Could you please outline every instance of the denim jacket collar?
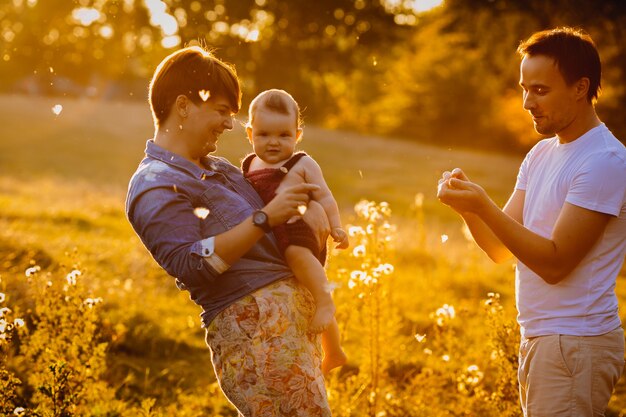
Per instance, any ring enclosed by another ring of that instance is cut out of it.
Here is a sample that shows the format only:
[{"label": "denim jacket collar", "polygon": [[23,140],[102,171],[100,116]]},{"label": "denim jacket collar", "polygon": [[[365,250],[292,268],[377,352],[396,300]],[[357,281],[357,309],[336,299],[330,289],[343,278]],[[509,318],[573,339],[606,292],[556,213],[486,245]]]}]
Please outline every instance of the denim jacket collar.
[{"label": "denim jacket collar", "polygon": [[219,161],[209,156],[205,156],[201,158],[202,164],[207,168],[203,169],[187,159],[177,154],[163,148],[156,144],[152,138],[147,141],[145,152],[146,156],[158,160],[187,172],[195,178],[201,179],[208,175],[214,175],[217,169],[218,163]]}]

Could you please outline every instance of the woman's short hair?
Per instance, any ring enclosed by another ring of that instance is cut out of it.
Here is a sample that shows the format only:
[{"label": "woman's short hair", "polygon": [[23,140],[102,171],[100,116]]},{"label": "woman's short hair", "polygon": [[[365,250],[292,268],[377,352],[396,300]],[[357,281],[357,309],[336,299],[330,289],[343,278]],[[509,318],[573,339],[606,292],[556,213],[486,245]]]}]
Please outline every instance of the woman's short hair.
[{"label": "woman's short hair", "polygon": [[158,127],[166,121],[178,95],[185,95],[193,102],[197,104],[210,98],[219,96],[224,98],[228,101],[233,113],[239,112],[241,104],[241,91],[239,81],[234,67],[218,59],[209,51],[199,46],[189,46],[173,53],[168,56],[157,66],[149,86],[149,100],[155,124]]},{"label": "woman's short hair", "polygon": [[584,77],[589,78],[589,89],[586,97],[590,103],[597,99],[601,88],[601,64],[598,52],[595,44],[590,36],[582,30],[569,27],[561,27],[553,29],[537,32],[528,39],[520,44],[517,50],[522,57],[527,56],[545,55],[553,59],[567,84],[570,85]]}]

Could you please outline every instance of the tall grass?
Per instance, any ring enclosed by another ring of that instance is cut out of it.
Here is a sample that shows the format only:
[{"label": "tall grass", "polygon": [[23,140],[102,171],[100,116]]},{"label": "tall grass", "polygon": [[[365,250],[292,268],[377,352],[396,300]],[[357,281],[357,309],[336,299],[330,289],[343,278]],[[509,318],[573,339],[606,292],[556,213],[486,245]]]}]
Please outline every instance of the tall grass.
[{"label": "tall grass", "polygon": [[[152,135],[150,116],[144,104],[0,96],[0,415],[50,415],[165,416],[236,415],[216,385],[198,316],[199,310],[149,256],[125,220],[123,205],[127,181],[141,158],[146,139]],[[337,316],[350,360],[347,366],[331,375],[327,385],[334,416],[518,416],[515,377],[518,330],[516,326],[511,265],[493,266],[466,236],[457,217],[434,199],[435,183],[442,170],[460,165],[502,204],[510,191],[521,158],[428,146],[307,126],[302,147],[318,160],[340,204],[344,223],[350,225],[352,249],[331,255],[327,272],[336,289]],[[237,163],[250,148],[239,126],[220,140],[218,153]],[[626,381],[622,379],[610,406],[609,416],[626,415]],[[625,319],[626,286],[623,273],[616,287]],[[55,103],[64,106],[59,116],[51,112]]]}]

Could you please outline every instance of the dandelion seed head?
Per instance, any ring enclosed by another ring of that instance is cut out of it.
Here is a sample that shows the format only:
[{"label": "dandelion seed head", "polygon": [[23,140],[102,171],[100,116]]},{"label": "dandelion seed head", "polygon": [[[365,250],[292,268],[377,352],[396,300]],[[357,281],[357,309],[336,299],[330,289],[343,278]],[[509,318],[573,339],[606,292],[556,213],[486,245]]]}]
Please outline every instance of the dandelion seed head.
[{"label": "dandelion seed head", "polygon": [[211,95],[210,91],[206,90],[199,90],[198,95],[199,93],[200,98],[205,102],[211,97]]},{"label": "dandelion seed head", "polygon": [[27,269],[26,269],[25,273],[26,277],[29,277],[34,275],[39,271],[42,269],[37,265],[34,266]]},{"label": "dandelion seed head", "polygon": [[348,229],[348,233],[350,237],[355,237],[361,235],[359,236],[365,235],[365,230],[360,226],[350,226]]},{"label": "dandelion seed head", "polygon": [[76,278],[82,274],[80,270],[74,270],[67,274],[66,279],[67,283],[70,285],[76,285],[77,280]]},{"label": "dandelion seed head", "polygon": [[363,271],[359,270],[355,270],[350,273],[350,275],[351,279],[358,280],[362,280],[362,276],[363,277],[367,274]]},{"label": "dandelion seed head", "polygon": [[199,218],[204,220],[205,219],[206,219],[210,212],[211,211],[207,208],[203,207],[198,207],[194,209],[194,215]]},{"label": "dandelion seed head", "polygon": [[366,249],[364,245],[359,245],[355,247],[352,252],[352,255],[356,257],[361,257],[365,255],[366,251]]},{"label": "dandelion seed head", "polygon": [[92,308],[96,305],[102,302],[104,300],[100,297],[96,298],[88,298],[83,301],[83,302],[88,308]]}]

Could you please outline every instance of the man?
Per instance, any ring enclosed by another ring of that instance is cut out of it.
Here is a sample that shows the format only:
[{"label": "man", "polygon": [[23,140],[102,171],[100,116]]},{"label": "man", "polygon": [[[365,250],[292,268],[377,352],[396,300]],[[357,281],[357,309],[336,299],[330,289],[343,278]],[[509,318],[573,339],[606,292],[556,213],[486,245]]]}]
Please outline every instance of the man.
[{"label": "man", "polygon": [[497,263],[515,255],[518,261],[516,272],[516,299],[522,336],[519,367],[520,401],[525,416],[602,416],[624,367],[624,340],[614,288],[626,251],[626,149],[598,118],[594,106],[600,87],[601,66],[598,53],[592,39],[581,31],[569,28],[537,32],[519,46],[518,51],[522,57],[520,83],[523,93],[523,106],[531,114],[536,132],[552,138],[541,140],[527,155],[520,168],[514,192],[502,210],[496,206],[481,187],[474,183],[458,168],[444,174],[439,181],[438,198],[458,212],[467,224],[477,244]]}]

